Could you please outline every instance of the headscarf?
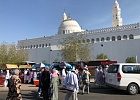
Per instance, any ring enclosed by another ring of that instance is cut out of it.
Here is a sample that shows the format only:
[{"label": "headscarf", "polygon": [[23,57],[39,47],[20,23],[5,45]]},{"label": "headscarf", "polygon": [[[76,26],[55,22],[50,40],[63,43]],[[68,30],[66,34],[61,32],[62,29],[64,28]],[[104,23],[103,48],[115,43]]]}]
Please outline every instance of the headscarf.
[{"label": "headscarf", "polygon": [[103,69],[101,65],[100,64],[99,68],[100,71],[104,71],[101,69]]},{"label": "headscarf", "polygon": [[54,68],[52,71],[52,75],[53,79],[54,77],[58,77],[58,74],[56,70]]},{"label": "headscarf", "polygon": [[15,74],[14,70],[12,70],[11,73],[13,76]]},{"label": "headscarf", "polygon": [[17,68],[14,72],[15,75],[19,76],[19,70]]}]

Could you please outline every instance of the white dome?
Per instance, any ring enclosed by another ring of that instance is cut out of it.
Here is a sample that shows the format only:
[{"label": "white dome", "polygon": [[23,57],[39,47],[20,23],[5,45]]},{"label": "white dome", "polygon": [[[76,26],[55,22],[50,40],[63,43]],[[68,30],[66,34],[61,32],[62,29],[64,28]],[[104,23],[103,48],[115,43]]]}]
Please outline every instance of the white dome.
[{"label": "white dome", "polygon": [[62,21],[61,25],[60,25],[58,30],[58,34],[67,34],[75,32],[81,32],[81,28],[78,23],[74,20],[70,18],[67,19],[63,21]]}]

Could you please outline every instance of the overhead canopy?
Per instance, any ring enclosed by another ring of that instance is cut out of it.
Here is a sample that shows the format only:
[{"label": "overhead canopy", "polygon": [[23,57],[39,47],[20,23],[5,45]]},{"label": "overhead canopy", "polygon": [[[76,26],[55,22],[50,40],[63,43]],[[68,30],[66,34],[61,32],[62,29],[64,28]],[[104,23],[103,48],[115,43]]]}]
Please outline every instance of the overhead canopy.
[{"label": "overhead canopy", "polygon": [[19,67],[20,69],[23,68],[29,69],[33,67],[30,65],[20,65]]},{"label": "overhead canopy", "polygon": [[38,68],[46,67],[46,66],[50,67],[50,64],[42,63],[42,62],[38,64],[35,64],[31,67],[35,69]]},{"label": "overhead canopy", "polygon": [[14,64],[4,64],[0,67],[2,68],[6,68],[10,69],[14,68],[18,68],[18,66]]},{"label": "overhead canopy", "polygon": [[35,62],[31,61],[23,61],[24,64],[22,65],[31,65],[31,66],[35,64]]}]

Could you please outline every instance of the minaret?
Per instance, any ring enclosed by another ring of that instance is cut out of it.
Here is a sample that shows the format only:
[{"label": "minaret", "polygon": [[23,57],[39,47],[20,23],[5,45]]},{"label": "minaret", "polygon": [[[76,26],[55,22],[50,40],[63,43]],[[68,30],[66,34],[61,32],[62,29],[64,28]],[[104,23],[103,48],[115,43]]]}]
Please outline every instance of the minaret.
[{"label": "minaret", "polygon": [[63,18],[62,16],[62,21],[66,20],[67,18],[67,16],[64,9]]},{"label": "minaret", "polygon": [[122,21],[121,14],[121,10],[119,6],[119,2],[118,4],[117,0],[115,0],[115,2],[113,8],[112,15],[113,13],[112,26],[114,27],[118,26],[122,26]]}]

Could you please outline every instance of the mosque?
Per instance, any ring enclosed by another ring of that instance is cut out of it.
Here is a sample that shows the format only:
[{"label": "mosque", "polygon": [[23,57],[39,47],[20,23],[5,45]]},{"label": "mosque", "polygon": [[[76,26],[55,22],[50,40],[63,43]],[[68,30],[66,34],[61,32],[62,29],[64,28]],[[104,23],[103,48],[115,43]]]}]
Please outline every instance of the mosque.
[{"label": "mosque", "polygon": [[119,6],[119,3],[115,0],[113,7],[112,14],[113,15],[112,20],[112,27],[98,29],[92,30],[83,30],[80,26],[77,21],[76,21],[69,17],[71,16],[67,16],[65,12],[64,13],[62,17],[62,21],[58,29],[58,33],[54,35],[50,36],[46,36],[37,38],[23,40],[19,40],[17,45],[18,49],[25,49],[28,51],[29,55],[28,54],[29,61],[33,61],[38,62],[46,61],[49,63],[51,63],[57,59],[57,60],[61,61],[62,59],[61,55],[60,54],[60,50],[62,50],[58,47],[59,43],[58,45],[59,40],[61,40],[65,37],[69,36],[73,34],[83,34],[87,35],[87,39],[85,41],[90,42],[88,43],[93,43],[93,49],[91,52],[91,60],[95,60],[98,54],[104,53],[108,58],[112,60],[116,60],[118,62],[126,62],[124,61],[128,58],[126,57],[136,57],[137,62],[140,62],[140,23],[131,24],[127,25],[123,25],[121,15],[121,10]]}]

